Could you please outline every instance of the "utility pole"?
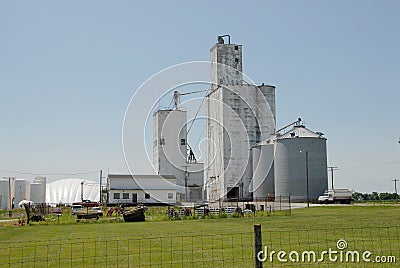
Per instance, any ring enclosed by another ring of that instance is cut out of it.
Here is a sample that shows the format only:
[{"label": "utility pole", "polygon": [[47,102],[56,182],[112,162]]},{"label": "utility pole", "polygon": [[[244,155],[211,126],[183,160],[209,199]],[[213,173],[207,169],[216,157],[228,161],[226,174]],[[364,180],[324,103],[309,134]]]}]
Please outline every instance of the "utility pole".
[{"label": "utility pole", "polygon": [[307,207],[309,207],[309,200],[310,202],[309,197],[309,175],[308,160],[308,151],[304,152],[306,153],[306,176],[307,192]]},{"label": "utility pole", "polygon": [[[307,207],[309,207],[310,198],[309,197],[309,170],[308,155],[308,151],[305,151],[306,161],[306,185],[307,201]],[[298,151],[302,154],[304,151],[302,150]]]},{"label": "utility pole", "polygon": [[14,182],[15,178],[13,177],[8,177],[9,185],[8,183],[9,189],[9,203],[8,201],[9,205],[8,203],[9,207],[9,209],[11,212],[13,208],[12,205],[13,201],[11,201],[15,198],[12,197],[11,180],[13,180]]},{"label": "utility pole", "polygon": [[396,201],[398,199],[397,190],[397,181],[400,181],[397,179],[392,179],[392,180],[394,183],[395,190],[396,196]]},{"label": "utility pole", "polygon": [[187,171],[188,165],[184,165],[183,167],[185,168],[185,200],[187,203],[188,199],[188,193],[187,189],[188,185],[188,169]]},{"label": "utility pole", "polygon": [[105,178],[101,175],[103,175],[103,171],[101,169],[100,172],[100,197],[99,202],[102,206],[103,202],[103,198],[101,197],[103,197],[102,192],[102,179]]},{"label": "utility pole", "polygon": [[334,189],[334,171],[337,171],[338,169],[338,167],[330,166],[332,167],[328,167],[328,170],[332,171],[331,172],[331,188]]},{"label": "utility pole", "polygon": [[83,187],[84,183],[82,180],[81,185],[81,200],[83,203]]}]

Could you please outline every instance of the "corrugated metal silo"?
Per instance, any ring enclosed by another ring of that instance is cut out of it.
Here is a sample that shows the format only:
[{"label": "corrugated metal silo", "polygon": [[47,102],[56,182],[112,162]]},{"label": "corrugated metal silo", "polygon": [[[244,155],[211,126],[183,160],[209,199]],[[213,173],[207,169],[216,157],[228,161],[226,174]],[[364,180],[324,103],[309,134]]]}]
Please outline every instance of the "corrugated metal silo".
[{"label": "corrugated metal silo", "polygon": [[307,201],[307,163],[308,165],[308,187],[310,200],[317,198],[328,188],[327,169],[327,163],[326,140],[321,133],[316,133],[304,127],[304,125],[298,124],[290,130],[282,135],[278,135],[276,139],[274,171],[275,171],[275,196],[291,196],[291,200],[296,201]]}]

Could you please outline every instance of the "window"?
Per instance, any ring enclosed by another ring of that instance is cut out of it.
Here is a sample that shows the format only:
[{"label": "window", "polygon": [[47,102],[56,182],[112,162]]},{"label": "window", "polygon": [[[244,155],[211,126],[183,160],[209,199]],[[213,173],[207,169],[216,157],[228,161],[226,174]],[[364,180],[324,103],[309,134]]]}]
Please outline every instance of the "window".
[{"label": "window", "polygon": [[123,193],[123,199],[129,199],[129,193]]},{"label": "window", "polygon": [[238,63],[239,61],[239,59],[237,58],[235,58],[235,62]]},{"label": "window", "polygon": [[173,199],[173,193],[168,193],[168,199]]},{"label": "window", "polygon": [[150,194],[146,193],[145,194],[145,199],[150,199]]},{"label": "window", "polygon": [[238,50],[238,46],[235,46],[235,50]]},{"label": "window", "polygon": [[160,145],[165,145],[165,139],[163,138],[161,138],[160,143]]},{"label": "window", "polygon": [[181,145],[186,145],[186,140],[185,139],[181,139]]},{"label": "window", "polygon": [[114,193],[114,199],[120,199],[120,193]]}]

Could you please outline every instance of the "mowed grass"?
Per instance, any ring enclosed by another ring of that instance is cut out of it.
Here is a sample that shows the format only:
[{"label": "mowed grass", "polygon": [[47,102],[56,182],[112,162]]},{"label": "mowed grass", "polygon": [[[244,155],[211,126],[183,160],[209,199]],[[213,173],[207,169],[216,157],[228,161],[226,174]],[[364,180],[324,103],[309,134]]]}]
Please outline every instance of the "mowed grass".
[{"label": "mowed grass", "polygon": [[148,266],[184,267],[188,266],[207,267],[211,264],[215,267],[253,267],[253,224],[262,224],[263,244],[275,250],[312,250],[319,251],[336,247],[336,240],[346,239],[351,249],[370,250],[377,254],[395,255],[400,263],[400,205],[355,205],[353,206],[325,206],[292,210],[292,216],[278,216],[268,217],[263,213],[253,216],[241,218],[158,221],[128,223],[112,220],[101,222],[75,222],[66,214],[59,225],[55,217],[50,224],[33,224],[29,226],[12,226],[0,227],[0,267],[42,267],[46,266],[71,267],[81,266],[92,267],[143,267]]}]

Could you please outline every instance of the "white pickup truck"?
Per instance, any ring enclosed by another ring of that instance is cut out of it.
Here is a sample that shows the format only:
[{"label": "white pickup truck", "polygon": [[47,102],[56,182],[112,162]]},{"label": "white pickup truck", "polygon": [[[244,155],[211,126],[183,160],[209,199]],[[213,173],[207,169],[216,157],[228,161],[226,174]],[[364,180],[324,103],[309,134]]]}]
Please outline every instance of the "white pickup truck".
[{"label": "white pickup truck", "polygon": [[354,191],[350,189],[330,189],[325,191],[325,193],[318,198],[319,203],[329,204],[330,203],[335,203],[350,204],[353,200],[353,199],[352,195]]}]

